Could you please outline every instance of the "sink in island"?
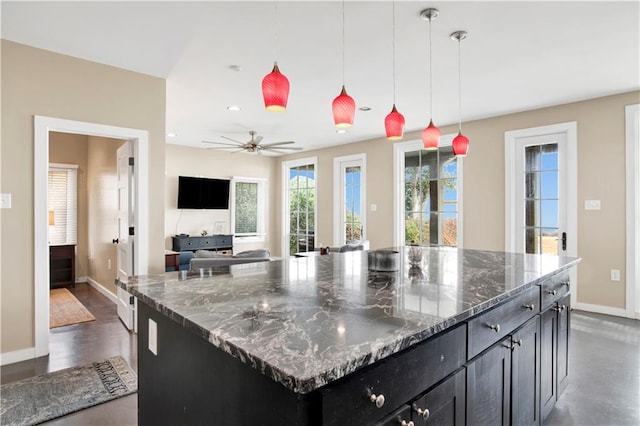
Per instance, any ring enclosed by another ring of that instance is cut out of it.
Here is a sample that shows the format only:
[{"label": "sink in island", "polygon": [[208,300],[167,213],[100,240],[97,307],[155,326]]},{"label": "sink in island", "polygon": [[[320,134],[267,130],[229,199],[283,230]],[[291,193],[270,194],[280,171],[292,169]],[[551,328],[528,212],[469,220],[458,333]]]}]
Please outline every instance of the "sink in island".
[{"label": "sink in island", "polygon": [[421,247],[422,259],[418,265],[408,264],[408,247],[400,247],[400,269],[396,272],[369,272],[366,252],[331,253],[327,255],[230,266],[205,276],[195,275],[180,281],[176,272],[130,278],[116,283],[138,299],[139,424],[289,424],[293,425],[348,424],[426,424],[432,421],[453,424],[541,424],[567,383],[570,271],[580,259],[462,249]]}]

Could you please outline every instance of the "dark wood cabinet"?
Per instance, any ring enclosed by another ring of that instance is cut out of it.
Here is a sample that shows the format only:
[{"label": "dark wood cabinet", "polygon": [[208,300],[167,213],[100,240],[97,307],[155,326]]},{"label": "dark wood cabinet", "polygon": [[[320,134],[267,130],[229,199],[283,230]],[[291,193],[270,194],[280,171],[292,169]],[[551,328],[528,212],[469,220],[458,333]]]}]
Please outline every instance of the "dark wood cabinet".
[{"label": "dark wood cabinet", "polygon": [[470,362],[467,366],[466,410],[467,424],[495,426],[500,425],[509,425],[511,374],[511,338],[507,337],[499,342]]},{"label": "dark wood cabinet", "polygon": [[540,389],[541,393],[541,416],[542,420],[546,419],[561,394],[567,386],[569,355],[568,347],[569,343],[570,311],[570,296],[566,295],[565,297],[551,304],[541,315],[541,361],[540,365],[541,383]]},{"label": "dark wood cabinet", "polygon": [[232,254],[233,246],[233,235],[212,235],[208,236],[172,236],[172,250],[178,252],[185,251],[208,250],[212,250],[226,254]]},{"label": "dark wood cabinet", "polygon": [[459,426],[465,425],[465,401],[466,397],[465,392],[466,387],[465,382],[465,369],[463,368],[453,375],[427,392],[426,394],[413,403],[412,420],[416,426],[422,425]]},{"label": "dark wood cabinet", "polygon": [[49,246],[50,280],[50,288],[62,287],[71,285],[75,287],[75,245],[57,245],[53,246]]},{"label": "dark wood cabinet", "polygon": [[540,425],[539,397],[540,387],[540,318],[535,316],[519,329],[512,334],[511,373],[512,377],[511,400],[511,424],[525,426]]},{"label": "dark wood cabinet", "polygon": [[412,413],[412,407],[408,405],[404,405],[399,409],[395,412],[386,418],[376,424],[376,426],[409,426],[414,424],[411,419]]}]

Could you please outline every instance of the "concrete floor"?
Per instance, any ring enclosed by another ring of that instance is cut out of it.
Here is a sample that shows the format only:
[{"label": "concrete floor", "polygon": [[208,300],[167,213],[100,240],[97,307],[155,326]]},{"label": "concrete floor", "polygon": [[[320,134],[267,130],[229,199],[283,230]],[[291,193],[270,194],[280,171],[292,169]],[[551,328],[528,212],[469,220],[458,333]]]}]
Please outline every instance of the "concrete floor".
[{"label": "concrete floor", "polygon": [[[574,311],[571,316],[570,383],[544,424],[550,425],[640,425],[640,321]],[[76,296],[96,317],[95,322],[64,327],[51,331],[51,352],[50,356],[1,367],[0,374],[2,383],[9,382],[118,355],[122,355],[137,372],[137,348],[135,335],[129,334],[117,317],[116,305],[86,284],[78,284],[75,289],[70,289]],[[137,395],[134,394],[45,423],[45,425],[91,425],[120,426],[137,424]]]}]

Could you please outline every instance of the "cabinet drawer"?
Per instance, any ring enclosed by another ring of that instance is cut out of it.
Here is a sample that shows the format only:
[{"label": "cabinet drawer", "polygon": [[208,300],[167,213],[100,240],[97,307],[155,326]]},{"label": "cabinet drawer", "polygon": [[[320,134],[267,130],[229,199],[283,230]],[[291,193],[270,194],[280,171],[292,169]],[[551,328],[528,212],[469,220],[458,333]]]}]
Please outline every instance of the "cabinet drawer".
[{"label": "cabinet drawer", "polygon": [[541,305],[541,310],[545,310],[555,302],[561,299],[570,292],[570,282],[569,275],[567,274],[549,280],[540,284],[542,302]]},{"label": "cabinet drawer", "polygon": [[[323,400],[323,424],[343,425],[372,424],[418,395],[463,365],[465,358],[465,349],[466,327],[461,325],[452,330],[380,362],[378,366],[348,375],[348,380],[342,380],[321,391]],[[371,394],[384,396],[384,405],[379,408],[370,399]]]},{"label": "cabinet drawer", "polygon": [[468,359],[471,359],[493,344],[507,335],[512,331],[540,312],[540,295],[538,286],[533,286],[514,298],[486,312],[481,314],[469,321],[468,326]]},{"label": "cabinet drawer", "polygon": [[215,246],[218,247],[222,248],[227,247],[231,247],[232,245],[232,236],[230,235],[214,235],[213,237]]}]

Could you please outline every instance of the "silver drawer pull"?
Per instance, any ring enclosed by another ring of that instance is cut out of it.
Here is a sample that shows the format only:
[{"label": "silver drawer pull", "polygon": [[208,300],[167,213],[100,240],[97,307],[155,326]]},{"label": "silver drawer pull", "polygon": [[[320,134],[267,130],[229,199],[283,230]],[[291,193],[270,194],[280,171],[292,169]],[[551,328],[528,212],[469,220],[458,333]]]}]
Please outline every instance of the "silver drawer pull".
[{"label": "silver drawer pull", "polygon": [[412,421],[407,422],[407,421],[403,419],[402,421],[401,419],[400,425],[403,426],[414,426],[414,422]]},{"label": "silver drawer pull", "polygon": [[376,394],[371,394],[370,397],[370,401],[374,403],[376,403],[375,404],[377,408],[381,408],[384,404],[385,402],[385,398],[383,394],[375,395]]},{"label": "silver drawer pull", "polygon": [[546,292],[549,294],[555,296],[556,294],[556,290],[551,290]]},{"label": "silver drawer pull", "polygon": [[500,325],[498,324],[493,325],[489,324],[488,327],[498,333],[500,332]]},{"label": "silver drawer pull", "polygon": [[513,343],[511,347],[510,348],[512,351],[515,350],[516,346],[522,346],[522,340],[520,339],[513,341]]},{"label": "silver drawer pull", "polygon": [[561,285],[569,287],[570,286],[570,282],[569,281],[561,283]]},{"label": "silver drawer pull", "polygon": [[523,305],[523,308],[533,311],[535,307],[535,305],[534,304],[530,304],[528,305]]},{"label": "silver drawer pull", "polygon": [[423,420],[427,421],[430,415],[430,412],[428,408],[422,409],[418,407],[414,404],[414,411],[423,418]]},{"label": "silver drawer pull", "polygon": [[564,311],[565,308],[566,310],[566,305],[561,305],[557,307],[552,308],[558,312],[560,312]]}]

